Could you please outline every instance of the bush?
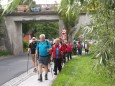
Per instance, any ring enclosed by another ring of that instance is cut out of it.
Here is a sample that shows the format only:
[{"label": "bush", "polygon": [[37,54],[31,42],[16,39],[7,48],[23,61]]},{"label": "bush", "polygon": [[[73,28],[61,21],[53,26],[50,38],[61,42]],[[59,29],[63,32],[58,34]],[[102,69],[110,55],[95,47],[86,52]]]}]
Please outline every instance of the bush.
[{"label": "bush", "polygon": [[29,42],[23,41],[23,47],[24,51],[28,51],[27,50],[29,44],[27,43]]},{"label": "bush", "polygon": [[3,50],[1,51],[0,52],[0,56],[5,56],[13,54],[12,53],[8,51]]}]

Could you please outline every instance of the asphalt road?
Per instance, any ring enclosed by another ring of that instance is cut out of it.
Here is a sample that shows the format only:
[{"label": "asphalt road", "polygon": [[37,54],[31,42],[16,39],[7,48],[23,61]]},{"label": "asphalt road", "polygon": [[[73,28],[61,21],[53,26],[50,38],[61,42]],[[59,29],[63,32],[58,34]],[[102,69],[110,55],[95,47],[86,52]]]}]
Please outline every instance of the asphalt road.
[{"label": "asphalt road", "polygon": [[[0,60],[0,86],[3,84],[16,77],[27,71],[27,66],[28,56],[25,54],[18,56],[11,56],[7,58],[1,59]],[[33,66],[33,64],[31,58],[31,57],[29,57],[29,68],[30,70]]]}]

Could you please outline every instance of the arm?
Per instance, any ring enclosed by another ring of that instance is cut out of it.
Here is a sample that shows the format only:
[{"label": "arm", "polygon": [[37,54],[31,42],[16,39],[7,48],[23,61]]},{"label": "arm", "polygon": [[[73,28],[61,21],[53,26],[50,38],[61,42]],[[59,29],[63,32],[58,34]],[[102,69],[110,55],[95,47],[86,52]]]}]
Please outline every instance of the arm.
[{"label": "arm", "polygon": [[48,42],[49,50],[48,48],[49,53],[52,49],[51,44]]},{"label": "arm", "polygon": [[37,44],[35,54],[36,58],[38,56],[39,44]]}]

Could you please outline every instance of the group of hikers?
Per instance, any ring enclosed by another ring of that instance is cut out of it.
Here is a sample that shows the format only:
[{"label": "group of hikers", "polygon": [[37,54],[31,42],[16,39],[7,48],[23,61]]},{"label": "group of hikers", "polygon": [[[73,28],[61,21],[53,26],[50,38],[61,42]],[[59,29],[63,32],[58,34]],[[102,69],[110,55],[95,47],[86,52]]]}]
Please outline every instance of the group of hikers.
[{"label": "group of hikers", "polygon": [[[48,71],[50,71],[49,68],[50,62],[53,61],[54,63],[54,67],[53,72],[54,70],[54,75],[57,75],[58,71],[61,72],[62,68],[62,65],[69,61],[71,59],[72,59],[73,44],[70,42],[65,41],[60,38],[57,38],[52,41],[49,41],[45,39],[45,34],[41,34],[39,37],[40,41],[37,41],[35,37],[32,38],[32,42],[29,44],[28,53],[28,54],[31,53],[32,58],[34,66],[34,72],[38,72],[37,71],[37,66],[39,66],[38,68],[39,68],[38,70],[39,76],[38,80],[42,82],[43,78],[42,79],[43,67],[45,71],[45,80],[48,80]],[[80,42],[79,43],[81,46]],[[78,46],[80,47],[79,44]],[[78,51],[79,53],[79,50]]]}]

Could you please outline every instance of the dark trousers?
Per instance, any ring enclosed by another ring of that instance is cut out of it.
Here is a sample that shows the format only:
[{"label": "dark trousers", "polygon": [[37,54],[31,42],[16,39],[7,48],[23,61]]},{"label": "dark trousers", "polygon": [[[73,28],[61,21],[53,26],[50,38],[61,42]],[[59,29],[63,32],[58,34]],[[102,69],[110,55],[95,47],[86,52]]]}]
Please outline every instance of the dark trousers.
[{"label": "dark trousers", "polygon": [[66,60],[66,53],[63,53],[62,58],[63,56],[63,61],[65,64]]},{"label": "dark trousers", "polygon": [[61,58],[57,59],[55,57],[54,62],[54,72],[57,73],[57,68],[59,71],[60,73],[62,68],[61,62],[63,60]]},{"label": "dark trousers", "polygon": [[78,49],[78,55],[82,55],[82,49],[80,49],[82,48]]},{"label": "dark trousers", "polygon": [[85,49],[85,54],[88,54],[89,50],[87,49]]},{"label": "dark trousers", "polygon": [[69,52],[67,53],[68,61],[73,58],[72,57],[72,55],[71,57],[72,52]]}]

